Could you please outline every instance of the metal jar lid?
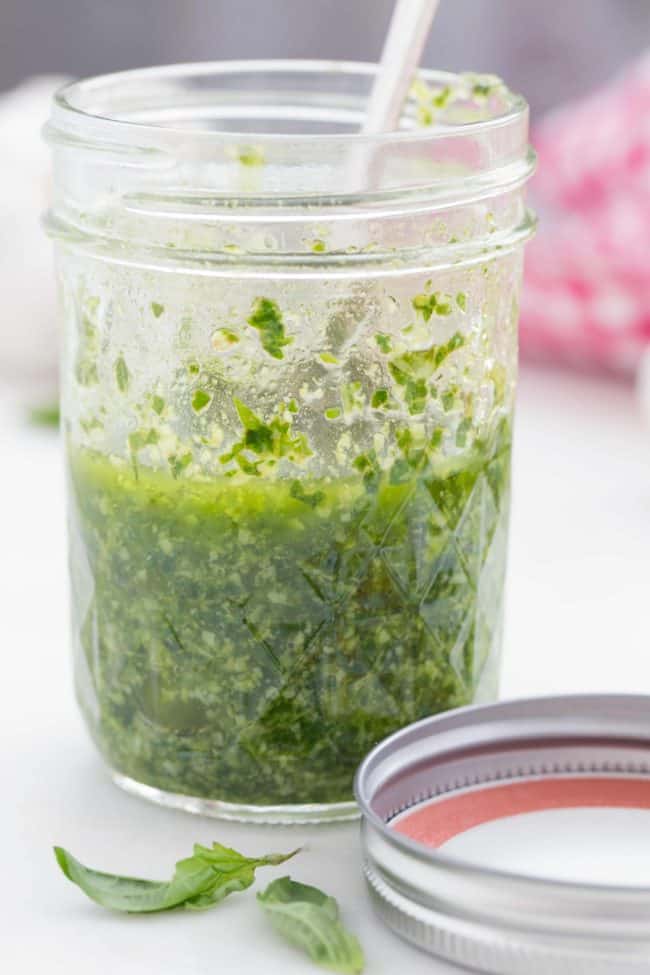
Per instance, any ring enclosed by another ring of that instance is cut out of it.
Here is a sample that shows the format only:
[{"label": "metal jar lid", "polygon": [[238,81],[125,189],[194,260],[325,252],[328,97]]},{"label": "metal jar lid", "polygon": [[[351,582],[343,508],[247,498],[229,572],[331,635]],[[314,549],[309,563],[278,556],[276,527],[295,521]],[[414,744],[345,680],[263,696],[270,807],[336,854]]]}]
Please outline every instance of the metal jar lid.
[{"label": "metal jar lid", "polygon": [[[387,738],[368,755],[358,770],[355,787],[362,814],[362,842],[367,882],[379,914],[397,933],[423,949],[458,965],[497,975],[647,975],[650,971],[650,869],[644,869],[650,862],[650,696],[581,695],[515,701],[457,710],[420,721]],[[597,876],[571,876],[573,848]],[[606,866],[619,864],[625,868],[616,883],[609,880]],[[500,848],[507,865],[504,869],[497,854]]]}]

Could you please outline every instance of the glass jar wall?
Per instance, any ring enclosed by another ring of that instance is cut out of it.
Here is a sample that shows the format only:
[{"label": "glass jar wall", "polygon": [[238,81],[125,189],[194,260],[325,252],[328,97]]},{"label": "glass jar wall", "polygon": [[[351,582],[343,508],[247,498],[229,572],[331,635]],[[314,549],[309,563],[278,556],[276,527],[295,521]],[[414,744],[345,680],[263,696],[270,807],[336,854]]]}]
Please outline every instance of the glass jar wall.
[{"label": "glass jar wall", "polygon": [[531,229],[522,190],[531,169],[525,104],[494,79],[426,73],[416,86],[398,133],[370,140],[355,134],[373,75],[366,65],[232,64],[150,69],[74,84],[59,95],[48,130],[56,164],[56,201],[47,223],[55,241],[64,305],[63,414],[68,463],[73,635],[77,694],[88,725],[117,782],[152,799],[218,815],[272,821],[318,820],[351,815],[353,770],[368,749],[392,730],[429,714],[494,696],[497,688],[522,246]]}]

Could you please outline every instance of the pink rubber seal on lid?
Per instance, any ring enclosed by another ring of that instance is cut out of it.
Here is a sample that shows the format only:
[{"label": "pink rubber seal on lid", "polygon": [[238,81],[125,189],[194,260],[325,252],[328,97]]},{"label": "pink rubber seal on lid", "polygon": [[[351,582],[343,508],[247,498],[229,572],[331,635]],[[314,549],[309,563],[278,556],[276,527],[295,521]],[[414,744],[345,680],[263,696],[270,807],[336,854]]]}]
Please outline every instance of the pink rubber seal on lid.
[{"label": "pink rubber seal on lid", "polygon": [[394,829],[405,836],[434,848],[442,847],[451,839],[468,830],[499,819],[536,812],[564,809],[650,809],[650,779],[589,777],[575,778],[567,776],[544,778],[468,790],[452,796],[423,804],[396,818],[392,824]]}]

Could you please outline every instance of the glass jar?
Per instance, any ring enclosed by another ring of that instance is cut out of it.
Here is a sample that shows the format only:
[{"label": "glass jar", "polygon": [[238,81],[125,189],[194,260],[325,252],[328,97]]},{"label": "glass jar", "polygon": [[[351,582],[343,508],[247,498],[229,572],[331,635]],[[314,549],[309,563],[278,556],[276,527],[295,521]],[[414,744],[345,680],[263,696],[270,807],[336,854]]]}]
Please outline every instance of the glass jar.
[{"label": "glass jar", "polygon": [[525,103],[492,77],[422,73],[405,108],[400,132],[370,138],[357,134],[375,69],[364,64],[229,63],[138,70],[73,84],[58,94],[47,131],[55,162],[55,202],[46,222],[54,240],[64,308],[63,417],[69,479],[69,526],[76,692],[90,731],[118,784],[157,801],[224,817],[281,822],[353,816],[352,773],[368,749],[394,729],[427,715],[497,694],[522,244],[533,228],[522,194],[532,168]]}]

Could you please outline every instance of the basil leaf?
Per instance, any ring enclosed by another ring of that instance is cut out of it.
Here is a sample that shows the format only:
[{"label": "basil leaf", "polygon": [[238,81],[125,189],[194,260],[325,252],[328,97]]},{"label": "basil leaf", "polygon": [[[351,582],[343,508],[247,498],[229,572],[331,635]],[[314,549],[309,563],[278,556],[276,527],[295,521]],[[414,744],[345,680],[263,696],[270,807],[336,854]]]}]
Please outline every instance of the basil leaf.
[{"label": "basil leaf", "polygon": [[47,426],[58,427],[60,424],[60,413],[58,404],[54,404],[47,406],[42,406],[31,408],[28,413],[28,418],[32,424],[40,426]]},{"label": "basil leaf", "polygon": [[215,842],[211,848],[195,845],[192,856],[177,863],[171,882],[158,882],[114,875],[89,869],[60,847],[54,847],[56,859],[64,874],[98,904],[113,910],[134,913],[150,913],[168,910],[182,905],[192,910],[201,910],[212,906],[231,893],[244,890],[254,882],[256,867],[279,865],[295,855],[299,850],[286,854],[273,854],[259,858],[250,858]]},{"label": "basil leaf", "polygon": [[304,950],[317,964],[345,975],[356,975],[362,971],[364,966],[363,951],[356,937],[346,930],[340,922],[337,901],[317,888],[292,881],[288,875],[271,883],[263,893],[258,893],[257,898],[276,929],[285,939]]}]

